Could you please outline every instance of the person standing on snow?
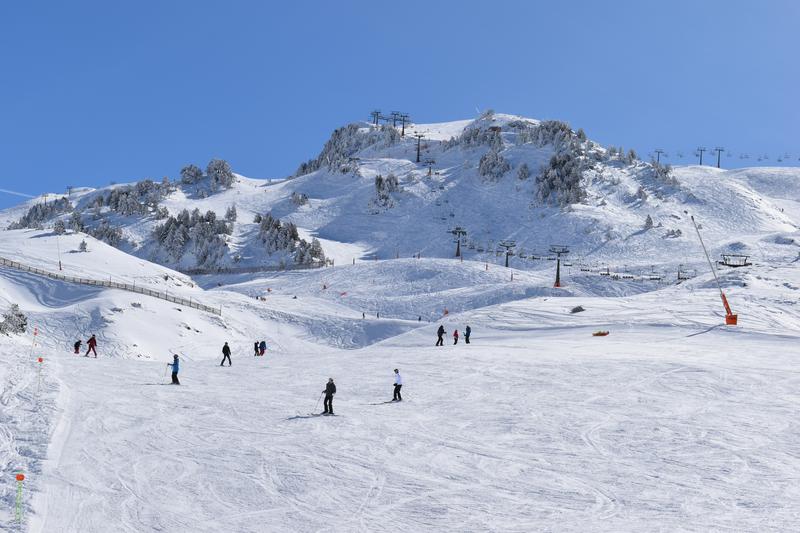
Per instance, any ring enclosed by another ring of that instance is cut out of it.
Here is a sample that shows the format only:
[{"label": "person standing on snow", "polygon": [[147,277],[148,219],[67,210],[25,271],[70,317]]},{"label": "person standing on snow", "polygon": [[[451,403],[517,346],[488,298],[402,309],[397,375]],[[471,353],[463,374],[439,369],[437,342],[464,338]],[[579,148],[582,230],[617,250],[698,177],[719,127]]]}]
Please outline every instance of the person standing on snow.
[{"label": "person standing on snow", "polygon": [[325,394],[324,403],[324,410],[322,414],[328,414],[333,415],[332,400],[336,392],[336,387],[333,378],[329,378],[328,382],[324,391],[322,392]]},{"label": "person standing on snow", "polygon": [[255,341],[254,344],[254,356],[258,356],[259,354],[259,345],[258,341]]},{"label": "person standing on snow", "polygon": [[464,339],[466,344],[469,344],[470,342],[471,329],[469,325],[467,325],[465,330],[464,333]]},{"label": "person standing on snow", "polygon": [[259,355],[263,357],[267,348],[266,342],[262,340],[259,346]]},{"label": "person standing on snow", "polygon": [[438,339],[437,342],[435,346],[443,346],[443,337],[446,333],[444,328],[443,325],[440,325],[437,331],[437,335]]},{"label": "person standing on snow", "polygon": [[97,343],[95,335],[94,336],[93,334],[87,342],[88,348],[85,357],[88,357],[89,352],[93,352],[94,353],[94,357],[97,358],[97,356],[96,347]]},{"label": "person standing on snow", "polygon": [[167,363],[167,366],[172,366],[172,384],[177,385],[181,385],[178,379],[179,365],[179,356],[175,353],[173,363]]},{"label": "person standing on snow", "polygon": [[229,346],[227,342],[225,342],[223,348],[222,347],[223,358],[221,363],[220,366],[224,366],[224,363],[226,359],[228,360],[229,364],[229,366],[232,366],[231,359],[230,357],[231,353]]},{"label": "person standing on snow", "polygon": [[402,378],[400,374],[398,369],[394,369],[395,378],[394,382],[393,401],[398,401],[396,402],[402,401],[401,391],[402,385]]},{"label": "person standing on snow", "polygon": [[81,340],[77,340],[74,344],[74,352],[75,354],[79,354],[82,343],[82,341]]},{"label": "person standing on snow", "polygon": [[454,343],[452,344],[456,345],[458,341],[459,337],[459,334],[457,328],[453,333]]}]

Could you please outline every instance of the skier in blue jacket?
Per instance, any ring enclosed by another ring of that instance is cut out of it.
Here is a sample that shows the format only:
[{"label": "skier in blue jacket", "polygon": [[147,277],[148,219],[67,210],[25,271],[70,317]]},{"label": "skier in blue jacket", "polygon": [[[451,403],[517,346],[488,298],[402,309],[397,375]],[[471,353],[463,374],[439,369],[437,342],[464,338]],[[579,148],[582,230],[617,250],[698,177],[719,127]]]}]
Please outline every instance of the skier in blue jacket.
[{"label": "skier in blue jacket", "polygon": [[174,354],[174,363],[167,363],[167,366],[172,366],[172,384],[181,385],[178,378],[179,366],[179,358],[177,354]]}]

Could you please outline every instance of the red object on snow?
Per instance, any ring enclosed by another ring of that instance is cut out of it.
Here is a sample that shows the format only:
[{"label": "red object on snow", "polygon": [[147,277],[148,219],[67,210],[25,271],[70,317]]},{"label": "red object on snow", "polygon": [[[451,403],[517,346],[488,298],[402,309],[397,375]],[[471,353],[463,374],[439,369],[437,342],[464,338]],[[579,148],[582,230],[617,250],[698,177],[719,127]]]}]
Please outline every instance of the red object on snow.
[{"label": "red object on snow", "polygon": [[592,336],[608,336],[610,332],[608,331],[597,331],[593,333],[592,332]]},{"label": "red object on snow", "polygon": [[25,477],[24,474],[20,473],[18,474],[16,474],[16,480],[22,482],[20,481],[24,481]]},{"label": "red object on snow", "polygon": [[42,363],[43,362],[43,358],[41,357],[39,357],[38,360],[39,363]]}]

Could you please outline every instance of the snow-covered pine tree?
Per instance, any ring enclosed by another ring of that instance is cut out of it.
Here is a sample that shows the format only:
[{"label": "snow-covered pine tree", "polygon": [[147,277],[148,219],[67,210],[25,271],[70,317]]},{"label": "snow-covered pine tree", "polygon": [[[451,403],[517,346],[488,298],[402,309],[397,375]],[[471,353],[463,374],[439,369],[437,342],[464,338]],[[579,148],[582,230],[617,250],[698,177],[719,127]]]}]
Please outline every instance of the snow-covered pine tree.
[{"label": "snow-covered pine tree", "polygon": [[490,150],[481,157],[479,164],[479,174],[484,177],[495,181],[500,179],[510,168],[509,164],[496,150]]},{"label": "snow-covered pine tree", "polygon": [[76,232],[81,232],[85,231],[85,228],[80,212],[75,209],[70,216],[68,225],[70,229]]},{"label": "snow-covered pine tree", "polygon": [[569,150],[552,156],[548,165],[537,178],[538,189],[537,197],[541,202],[555,204],[563,207],[567,205],[584,201],[587,195],[582,183],[582,165],[580,159]]},{"label": "snow-covered pine tree", "polygon": [[58,215],[68,212],[73,208],[67,197],[63,197],[52,201],[48,203],[42,203],[32,206],[24,216],[20,220],[9,225],[7,229],[41,228],[44,222]]},{"label": "snow-covered pine tree", "polygon": [[298,206],[306,205],[308,202],[308,195],[294,191],[291,196],[291,199],[294,204]]},{"label": "snow-covered pine tree", "polygon": [[353,171],[357,174],[358,168],[351,158],[358,152],[366,148],[375,146],[385,148],[397,143],[401,138],[400,133],[397,129],[389,125],[382,125],[378,128],[364,128],[359,124],[350,124],[344,127],[335,130],[317,157],[301,164],[295,173],[294,177],[304,175],[326,167],[333,172],[346,173]]},{"label": "snow-covered pine tree", "polygon": [[668,164],[661,164],[656,161],[652,161],[651,163],[653,171],[653,177],[661,184],[674,187],[680,186],[680,182],[675,177],[672,172],[672,167]]},{"label": "snow-covered pine tree", "polygon": [[236,206],[232,205],[227,208],[225,215],[225,220],[228,222],[232,223],[236,221],[237,219],[237,213]]},{"label": "snow-covered pine tree", "polygon": [[212,189],[226,189],[231,187],[234,181],[234,176],[231,168],[227,161],[220,159],[212,159],[207,166],[206,172],[211,181]]},{"label": "snow-covered pine tree", "polygon": [[523,163],[519,168],[517,174],[517,178],[520,180],[526,180],[529,178],[530,174],[530,170],[527,164],[528,163]]},{"label": "snow-covered pine tree", "polygon": [[203,175],[202,170],[197,166],[193,164],[189,164],[181,169],[180,173],[181,177],[181,182],[185,184],[193,184],[198,182],[202,179]]},{"label": "snow-covered pine tree", "polygon": [[17,334],[26,332],[27,326],[27,318],[25,314],[21,312],[18,304],[12,304],[8,310],[2,315],[2,320],[0,323],[0,333],[10,334],[13,333]]},{"label": "snow-covered pine tree", "polygon": [[99,240],[101,240],[112,246],[116,247],[122,240],[122,232],[119,228],[111,226],[107,220],[103,220],[99,225],[89,232],[93,236]]},{"label": "snow-covered pine tree", "polygon": [[54,222],[53,229],[54,233],[58,235],[62,235],[66,232],[66,228],[65,224],[63,220],[59,218]]}]

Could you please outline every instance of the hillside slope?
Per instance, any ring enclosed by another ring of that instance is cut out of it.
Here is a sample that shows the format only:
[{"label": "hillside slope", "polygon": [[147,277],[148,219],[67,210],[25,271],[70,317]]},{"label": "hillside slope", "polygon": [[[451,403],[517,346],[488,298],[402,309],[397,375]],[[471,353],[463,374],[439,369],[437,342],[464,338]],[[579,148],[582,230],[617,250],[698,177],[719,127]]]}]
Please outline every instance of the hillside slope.
[{"label": "hillside slope", "polygon": [[[193,183],[118,185],[98,190],[76,189],[65,208],[46,213],[35,223],[48,228],[59,217],[69,225],[72,210],[80,212],[85,229],[129,253],[176,269],[255,268],[321,260],[300,243],[317,237],[327,257],[338,264],[371,257],[452,257],[456,249],[450,230],[459,225],[468,231],[463,247],[466,259],[501,262],[500,241],[512,239],[518,244],[512,263],[520,269],[539,269],[551,243],[571,246],[573,260],[597,269],[607,265],[619,269],[675,271],[678,264],[701,266],[702,259],[689,215],[698,220],[714,255],[726,251],[786,259],[797,255],[796,239],[800,220],[795,183],[800,177],[800,170],[783,168],[724,171],[708,167],[669,168],[643,162],[615,147],[602,147],[562,123],[498,114],[467,121],[413,126],[410,130],[426,135],[420,146],[420,163],[416,163],[416,140],[386,126],[352,125],[336,130],[317,158],[302,165],[295,178],[283,180],[254,180],[233,174],[229,188],[210,186],[210,178],[196,177]],[[181,212],[215,213],[215,220],[192,230],[187,218],[183,235],[167,232],[158,237],[153,231],[170,216],[178,217]],[[24,210],[16,208],[0,213],[0,223],[10,224],[21,219]],[[282,222],[281,230],[270,229],[255,220],[267,214]],[[235,205],[236,220],[225,220],[226,212]]]}]

